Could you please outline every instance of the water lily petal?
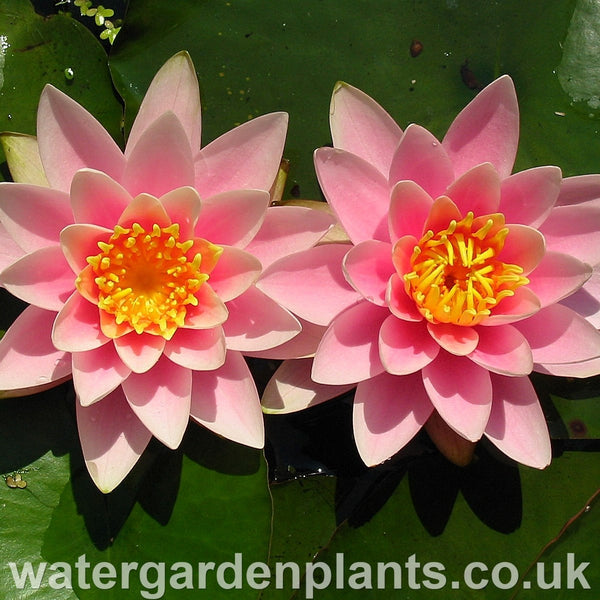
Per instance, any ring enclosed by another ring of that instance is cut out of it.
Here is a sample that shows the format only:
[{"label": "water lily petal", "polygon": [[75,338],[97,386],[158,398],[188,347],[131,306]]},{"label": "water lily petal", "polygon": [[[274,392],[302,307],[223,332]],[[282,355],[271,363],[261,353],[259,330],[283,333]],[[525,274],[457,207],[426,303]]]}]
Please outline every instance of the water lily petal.
[{"label": "water lily petal", "polygon": [[189,187],[182,187],[173,190],[160,197],[160,202],[164,208],[171,222],[176,223],[180,226],[180,240],[188,240],[194,237],[194,230],[201,208],[201,201],[196,189]]},{"label": "water lily petal", "polygon": [[312,374],[314,381],[318,383],[338,385],[354,383],[370,378],[384,371],[384,367],[379,358],[379,331],[384,321],[389,314],[388,310],[373,304],[365,300],[345,310],[336,317],[324,335],[315,355]]},{"label": "water lily petal", "polygon": [[106,344],[100,347],[86,352],[77,352],[72,355],[73,383],[81,406],[89,406],[102,399],[119,387],[124,380],[130,375],[131,371],[120,359],[113,344]]},{"label": "water lily petal", "polygon": [[486,326],[494,326],[517,322],[530,317],[539,311],[541,307],[541,302],[534,293],[527,286],[523,286],[516,289],[513,296],[509,296],[504,298],[494,307],[491,315],[482,321],[481,325]]},{"label": "water lily petal", "polygon": [[397,274],[393,274],[388,283],[386,295],[386,301],[391,313],[400,319],[407,321],[412,321],[416,322],[424,320],[422,314],[419,312],[413,299],[409,297],[405,290],[404,282]]},{"label": "water lily petal", "polygon": [[388,218],[389,232],[393,244],[400,238],[407,235],[413,236],[418,240],[423,236],[424,226],[433,205],[433,199],[419,185],[411,181],[401,181],[395,185],[391,192]]},{"label": "water lily petal", "polygon": [[600,229],[597,225],[600,221],[600,206],[595,203],[587,203],[580,205],[558,206],[553,209],[550,215],[540,227],[540,231],[544,235],[548,250],[565,253],[573,256],[592,265],[600,263]]},{"label": "water lily petal", "polygon": [[515,323],[515,327],[525,336],[532,350],[533,360],[537,363],[567,363],[584,361],[600,357],[600,333],[582,317],[567,307],[559,304],[555,304],[542,309],[536,314],[523,321]]},{"label": "water lily petal", "polygon": [[538,364],[534,365],[534,370],[537,372],[563,377],[588,378],[597,375],[600,371],[600,358],[573,363],[550,364],[552,363]]},{"label": "water lily petal", "polygon": [[249,252],[258,258],[265,269],[279,259],[294,253],[314,246],[327,232],[335,222],[335,218],[327,212],[299,206],[274,206],[267,209],[264,221],[256,235],[245,248]]},{"label": "water lily petal", "polygon": [[480,163],[489,162],[496,168],[501,179],[508,177],[512,170],[517,150],[519,130],[519,110],[514,85],[510,77],[505,75],[497,79],[481,91],[455,118],[442,142],[453,163],[457,177]]},{"label": "water lily petal", "polygon": [[358,384],[354,402],[353,415],[354,436],[360,456],[367,466],[373,466],[382,462],[394,455],[412,439],[425,423],[433,411],[433,406],[426,393],[420,375],[414,374],[400,377],[384,373]]},{"label": "water lily petal", "polygon": [[109,338],[102,333],[99,321],[99,309],[81,296],[78,292],[74,292],[66,302],[56,318],[52,333],[52,341],[56,347],[67,352],[81,352],[97,348],[108,342]]},{"label": "water lily petal", "polygon": [[556,303],[580,288],[590,277],[592,273],[591,267],[575,258],[565,254],[553,252],[547,252],[535,270],[528,275],[529,281],[528,287],[533,291],[540,300],[542,307]]},{"label": "water lily petal", "polygon": [[70,195],[72,208],[76,223],[86,223],[98,225],[112,230],[123,212],[132,199],[131,195],[119,184],[104,173],[90,169],[82,169],[75,174],[72,181]]},{"label": "water lily petal", "polygon": [[387,179],[371,164],[353,154],[334,148],[320,148],[315,152],[314,159],[317,176],[324,194],[351,240],[356,244],[362,241],[373,239],[389,241],[387,214],[390,197]]},{"label": "water lily petal", "polygon": [[423,383],[431,401],[440,415],[452,429],[465,438],[472,441],[477,441],[482,435],[487,424],[491,408],[492,398],[492,388],[489,372],[465,357],[455,356],[446,352],[440,352],[437,358],[422,370]]},{"label": "water lily petal", "polygon": [[406,375],[416,372],[431,362],[438,354],[440,347],[427,333],[423,324],[399,319],[393,315],[389,315],[384,321],[379,332],[379,352],[381,361],[388,373],[395,375]]},{"label": "water lily petal", "polygon": [[215,371],[193,371],[191,415],[195,420],[217,434],[250,447],[259,448],[264,447],[264,426],[259,397],[251,374],[241,353],[228,351],[225,363]]},{"label": "water lily petal", "polygon": [[533,370],[533,358],[531,349],[525,337],[514,327],[510,325],[502,325],[497,327],[478,327],[479,341],[477,347],[469,356],[475,363],[495,373],[512,376],[526,376]]},{"label": "water lily petal", "polygon": [[195,160],[195,187],[203,198],[231,190],[252,189],[269,191],[277,175],[283,151],[287,129],[288,115],[283,112],[276,112],[255,118],[227,132],[203,148]]},{"label": "water lily petal", "polygon": [[0,222],[0,273],[6,268],[25,255],[24,251],[13,239],[8,233],[2,224]]},{"label": "water lily petal", "polygon": [[365,93],[346,83],[338,82],[334,89],[331,101],[330,112],[330,125],[332,137],[335,147],[357,155],[374,166],[387,178],[392,158],[402,136],[402,131],[391,116],[376,102]]},{"label": "water lily petal", "polygon": [[[320,325],[328,325],[334,316],[349,306],[358,302],[361,297],[345,280],[342,269],[342,259],[351,246],[344,244],[326,244],[287,256],[277,261],[265,270],[257,283],[257,287],[302,318]],[[316,302],[315,290],[323,290]]]},{"label": "water lily petal", "polygon": [[492,375],[493,395],[492,409],[485,433],[486,437],[504,453],[518,462],[541,470],[550,464],[552,455],[550,441],[546,421],[534,388],[527,377],[521,377],[515,378]]},{"label": "water lily petal", "polygon": [[178,329],[171,340],[165,344],[164,354],[173,362],[183,367],[194,370],[213,370],[222,366],[225,360],[226,348],[224,333],[222,327],[216,327],[212,329],[200,330]]},{"label": "water lily petal", "polygon": [[235,190],[222,193],[203,200],[201,212],[195,230],[197,235],[209,240],[214,244],[229,245],[244,248],[256,234],[263,223],[269,202],[269,196],[267,192],[259,190]]},{"label": "water lily petal", "polygon": [[395,271],[392,261],[392,247],[389,243],[376,240],[369,240],[361,243],[350,249],[343,259],[343,266],[346,278],[351,285],[364,297],[371,302],[381,306],[386,306],[386,290],[389,279]]},{"label": "water lily petal", "polygon": [[155,75],[145,95],[128,137],[125,155],[130,156],[133,149],[143,134],[151,125],[154,121],[164,113],[170,111],[175,114],[188,135],[191,149],[195,152],[200,149],[201,115],[199,88],[196,73],[191,58],[187,52],[179,52],[167,61]]},{"label": "water lily petal", "polygon": [[454,355],[459,356],[464,356],[474,351],[478,344],[479,340],[479,336],[475,328],[456,325],[452,323],[427,323],[427,328],[432,338],[444,349]]},{"label": "water lily petal", "polygon": [[113,232],[101,226],[84,224],[76,224],[65,227],[60,234],[60,240],[62,251],[67,261],[74,273],[78,273],[88,266],[87,257],[96,255],[100,252],[98,242],[107,242]]},{"label": "water lily petal", "polygon": [[406,129],[394,154],[389,174],[389,183],[392,187],[401,180],[410,180],[421,186],[433,199],[443,194],[454,179],[454,173],[452,163],[442,145],[427,129],[415,124],[411,124]]},{"label": "water lily petal", "polygon": [[52,344],[51,333],[56,313],[33,306],[28,306],[14,321],[0,341],[0,397],[22,396],[56,386],[71,375],[71,361],[68,354],[58,349]]},{"label": "water lily petal", "polygon": [[224,328],[227,340],[227,347],[232,350],[245,351],[263,350],[275,347],[291,339],[301,331],[301,326],[297,319],[289,312],[255,286],[251,286],[247,291],[228,303],[229,317],[224,324]]},{"label": "water lily petal", "polygon": [[311,374],[313,360],[309,358],[294,360],[285,360],[275,372],[265,388],[262,398],[262,405],[264,413],[286,414],[298,411],[316,405],[347,392],[353,388],[354,384],[340,386],[319,384],[312,381]]},{"label": "water lily petal", "polygon": [[75,276],[69,267],[59,246],[51,246],[31,253],[18,260],[1,273],[0,282],[9,292],[28,303],[48,310],[59,311],[74,290]]},{"label": "water lily petal", "polygon": [[584,317],[596,328],[600,330],[600,265],[596,265],[593,270],[590,278],[584,285],[584,286],[572,295],[564,299],[561,303],[575,311],[579,314]]},{"label": "water lily petal", "polygon": [[562,181],[558,198],[556,202],[556,206],[563,206],[592,201],[600,198],[600,174],[588,174],[564,178]]},{"label": "water lily petal", "polygon": [[141,333],[133,331],[114,339],[115,348],[119,356],[126,366],[134,372],[139,374],[147,372],[154,367],[162,355],[166,342],[164,337]]},{"label": "water lily petal", "polygon": [[[20,247],[27,252],[57,244],[62,229],[74,221],[68,195],[60,191],[28,184],[0,183],[0,217],[6,230]],[[32,218],[31,215],[43,215],[45,218]]]},{"label": "water lily petal", "polygon": [[72,179],[76,172],[83,168],[92,168],[105,173],[116,181],[120,181],[125,167],[125,159],[121,150],[101,124],[79,104],[51,85],[46,85],[40,99],[37,118],[37,136],[40,155],[44,170],[51,187],[65,192],[69,191]]},{"label": "water lily petal", "polygon": [[161,227],[169,227],[172,223],[164,207],[157,198],[149,194],[141,193],[134,198],[127,206],[119,218],[118,225],[125,228],[130,228],[136,222],[147,231],[151,231],[155,223]]},{"label": "water lily petal", "polygon": [[554,166],[541,166],[516,173],[503,180],[501,186],[501,197],[499,211],[503,213],[507,223],[518,223],[538,227],[548,216],[558,197],[561,187],[561,170]]},{"label": "water lily petal", "polygon": [[126,400],[121,387],[119,387],[100,402],[84,408],[77,402],[76,411],[79,436],[87,468],[96,486],[104,493],[108,493],[118,486],[137,462],[152,437],[150,432],[135,415]]},{"label": "water lily petal", "polygon": [[451,221],[460,221],[463,217],[461,212],[453,201],[447,196],[440,196],[434,201],[429,214],[425,222],[423,229],[424,232],[430,230],[436,233],[449,227]]},{"label": "water lily petal", "polygon": [[198,301],[198,306],[187,305],[187,310],[184,322],[184,327],[192,329],[208,329],[222,325],[228,319],[229,315],[228,308],[215,292],[208,283],[204,283],[195,294]]},{"label": "water lily petal", "polygon": [[186,186],[194,186],[194,168],[191,150],[186,132],[178,118],[171,112],[167,112],[155,120],[142,134],[130,153],[122,179],[122,184],[133,197],[144,192],[159,197],[174,189]]},{"label": "water lily petal", "polygon": [[508,264],[516,264],[523,268],[523,275],[529,275],[539,264],[546,253],[544,236],[539,233],[539,231],[529,226],[517,224],[509,224],[505,226],[509,231],[504,246],[498,255],[497,259]]},{"label": "water lily petal", "polygon": [[258,278],[262,269],[260,262],[252,255],[240,249],[224,245],[222,254],[219,258],[215,268],[210,275],[210,284],[212,288],[222,301],[225,302],[232,300],[247,290]]},{"label": "water lily petal", "polygon": [[499,175],[495,168],[489,163],[483,163],[472,168],[461,176],[447,188],[447,194],[456,205],[464,216],[470,211],[476,216],[487,215],[497,212],[500,202],[501,192]]},{"label": "water lily petal", "polygon": [[168,447],[174,449],[180,445],[189,420],[191,401],[192,380],[191,371],[172,362],[163,356],[151,369],[142,374],[133,373],[123,382],[122,387],[131,408],[140,420],[154,436]]}]

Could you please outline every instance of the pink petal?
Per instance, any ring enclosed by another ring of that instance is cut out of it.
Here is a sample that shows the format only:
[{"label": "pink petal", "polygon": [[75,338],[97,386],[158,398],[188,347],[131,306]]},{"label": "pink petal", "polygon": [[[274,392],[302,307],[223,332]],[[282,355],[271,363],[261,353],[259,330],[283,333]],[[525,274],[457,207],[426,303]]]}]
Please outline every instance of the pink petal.
[{"label": "pink petal", "polygon": [[527,377],[512,378],[492,375],[493,395],[492,409],[485,434],[502,452],[517,461],[531,467],[542,469],[550,464],[552,455],[550,440],[545,418],[539,403],[535,390]]},{"label": "pink petal", "polygon": [[388,181],[373,165],[350,153],[332,148],[321,148],[315,152],[314,159],[317,176],[324,194],[351,240],[356,244],[362,241],[373,239],[388,241],[387,215],[390,199]]},{"label": "pink petal", "polygon": [[296,360],[287,360],[283,362],[273,375],[266,387],[262,397],[263,412],[268,413],[285,414],[295,412],[316,405],[347,392],[353,388],[354,384],[339,386],[319,384],[311,380],[311,372],[313,361],[310,357]]},{"label": "pink petal", "polygon": [[409,442],[425,423],[433,411],[433,407],[425,391],[420,375],[416,374],[400,377],[383,373],[369,380],[359,383],[355,397],[353,415],[353,425],[355,440],[360,456],[367,466],[373,466],[382,462],[394,455]]},{"label": "pink petal", "polygon": [[277,175],[283,151],[287,129],[288,115],[282,112],[277,112],[255,118],[224,134],[203,148],[195,161],[195,187],[203,198],[231,190],[252,189],[269,191]]},{"label": "pink petal", "polygon": [[176,115],[189,137],[190,146],[195,153],[200,148],[201,113],[199,89],[197,77],[191,58],[187,52],[179,52],[168,60],[159,70],[154,77],[145,95],[129,135],[125,152],[126,156],[130,155],[133,148],[139,140],[145,130],[149,128],[154,121],[164,113],[171,111]]},{"label": "pink petal", "polygon": [[579,204],[600,198],[600,174],[589,174],[579,176],[569,177],[562,180],[559,196],[556,203],[557,206],[563,206],[575,204]]},{"label": "pink petal", "polygon": [[269,203],[269,196],[267,192],[256,190],[233,190],[216,195],[203,201],[200,216],[195,229],[196,235],[217,244],[228,245],[244,248],[256,234],[261,226]]},{"label": "pink petal", "polygon": [[366,94],[353,86],[339,81],[334,89],[331,101],[330,112],[330,125],[334,147],[353,153],[376,167],[384,176],[388,176],[392,157],[401,139],[402,131],[391,116],[376,102]]},{"label": "pink petal", "polygon": [[483,90],[460,112],[451,125],[442,142],[453,163],[457,178],[476,165],[486,162],[493,164],[502,179],[508,177],[511,173],[517,151],[519,130],[519,115],[518,104],[513,83],[510,77],[504,75],[490,84]]},{"label": "pink petal", "polygon": [[253,357],[278,360],[299,359],[314,356],[319,343],[327,328],[304,320],[298,319],[303,330],[290,340],[278,346],[268,349],[260,351],[245,351],[244,355]]},{"label": "pink petal", "polygon": [[1,273],[0,283],[15,296],[28,303],[52,311],[59,311],[74,290],[75,276],[69,267],[59,246],[43,248],[25,256],[11,265]]},{"label": "pink petal", "polygon": [[390,243],[373,240],[360,243],[349,250],[343,261],[343,266],[347,280],[361,295],[371,302],[382,306],[386,306],[386,291],[388,280],[395,271],[392,261],[392,247]]},{"label": "pink petal", "polygon": [[125,165],[125,159],[120,149],[100,123],[78,103],[50,85],[46,85],[40,99],[37,118],[37,133],[40,155],[50,186],[68,193],[74,175],[78,170],[88,167],[103,172],[116,181],[120,181]]},{"label": "pink petal", "polygon": [[143,193],[136,196],[127,206],[119,218],[118,225],[125,228],[131,227],[135,222],[148,231],[152,230],[154,224],[158,224],[161,227],[166,227],[172,224],[172,223],[164,207],[158,199],[151,195]]},{"label": "pink petal", "polygon": [[[361,297],[345,280],[342,269],[342,261],[351,246],[344,244],[325,244],[281,259],[265,270],[257,283],[257,287],[301,318],[320,325],[328,325],[334,316],[349,306],[358,302]],[[323,290],[316,302],[315,290]]]},{"label": "pink petal", "polygon": [[496,327],[478,327],[479,339],[478,347],[468,356],[475,363],[488,370],[502,375],[519,376],[529,375],[533,369],[533,358],[530,346],[524,336],[514,327],[510,325],[503,325]]},{"label": "pink petal", "polygon": [[256,235],[245,248],[249,252],[258,258],[265,269],[279,259],[292,253],[304,250],[313,246],[323,237],[336,220],[333,216],[324,211],[298,206],[274,206],[267,209],[264,222]]},{"label": "pink petal", "polygon": [[97,225],[79,224],[74,224],[67,227],[61,232],[60,237],[61,248],[65,258],[74,273],[79,273],[88,266],[86,259],[87,257],[96,255],[100,253],[98,242],[108,242],[113,231]]},{"label": "pink petal", "polygon": [[563,377],[588,378],[600,374],[600,358],[574,363],[552,364],[536,364],[533,369],[538,372]]},{"label": "pink petal", "polygon": [[193,371],[191,415],[194,419],[218,435],[251,447],[260,448],[264,447],[264,424],[258,394],[250,372],[241,354],[229,351],[224,365],[215,371]]},{"label": "pink petal", "polygon": [[251,286],[248,290],[227,304],[230,316],[224,325],[228,349],[245,352],[273,348],[291,339],[301,331],[301,325],[294,316],[255,286]]},{"label": "pink petal", "polygon": [[187,305],[187,310],[184,323],[186,328],[197,329],[208,329],[220,326],[227,320],[229,315],[227,307],[214,291],[208,283],[204,283],[195,294],[198,301],[198,306]]},{"label": "pink petal", "polygon": [[131,371],[120,359],[113,344],[107,343],[99,348],[85,352],[78,352],[73,354],[73,383],[81,406],[88,406],[100,400],[116,389],[130,375]]},{"label": "pink petal", "polygon": [[564,299],[561,303],[570,308],[588,320],[591,324],[600,329],[600,265],[596,265],[593,270],[591,278],[586,282],[582,288],[572,295]]},{"label": "pink petal", "polygon": [[400,238],[407,235],[413,236],[418,240],[423,236],[425,223],[433,206],[433,199],[418,185],[411,181],[403,181],[396,184],[392,190],[389,209],[389,232],[393,244]]},{"label": "pink petal", "polygon": [[547,218],[555,203],[561,188],[561,172],[558,167],[550,166],[544,166],[530,169],[514,174],[502,181],[501,188],[501,198],[499,210],[504,214],[507,223],[520,223],[534,227],[538,227]]},{"label": "pink petal", "polygon": [[108,493],[117,487],[134,466],[150,441],[151,434],[135,415],[126,400],[121,388],[118,388],[100,402],[84,408],[77,402],[76,409],[79,436],[87,468],[96,486],[104,493]]},{"label": "pink petal", "polygon": [[600,357],[600,333],[586,320],[570,309],[559,304],[555,304],[544,308],[529,318],[514,325],[524,335],[532,349],[534,363],[567,363],[584,361]]},{"label": "pink petal", "polygon": [[57,315],[52,332],[52,341],[56,347],[67,352],[81,352],[97,348],[108,342],[109,338],[104,335],[100,328],[98,307],[83,298],[78,292],[74,292]]},{"label": "pink petal", "polygon": [[379,330],[389,313],[387,309],[375,305],[365,300],[347,309],[335,318],[323,337],[315,355],[312,376],[316,382],[335,385],[355,383],[372,377],[384,371],[384,367],[379,357]]},{"label": "pink petal", "polygon": [[182,187],[171,191],[161,197],[160,202],[164,208],[171,222],[176,223],[180,226],[180,240],[187,240],[191,239],[195,236],[194,230],[201,208],[201,201],[196,189],[189,187]]},{"label": "pink petal", "polygon": [[[60,191],[34,185],[10,183],[0,183],[0,217],[6,230],[20,247],[28,253],[58,243],[60,231],[66,226],[73,222],[73,218],[68,195]],[[45,218],[38,218],[41,214]]]},{"label": "pink petal", "polygon": [[389,281],[386,296],[387,303],[391,313],[400,319],[407,321],[419,322],[423,320],[423,315],[419,312],[413,299],[409,297],[405,290],[404,282],[397,274],[393,274]]},{"label": "pink petal", "polygon": [[452,164],[444,148],[435,137],[427,129],[412,123],[405,131],[394,154],[389,174],[389,183],[392,187],[401,180],[412,180],[422,188],[433,198],[444,194],[447,188],[454,181],[454,173]]},{"label": "pink petal", "polygon": [[553,304],[568,296],[578,289],[588,280],[592,273],[592,268],[577,259],[562,253],[548,252],[534,271],[528,275],[529,281],[528,287],[533,291],[540,300],[542,307]]},{"label": "pink petal", "polygon": [[0,273],[2,271],[17,260],[23,257],[25,253],[21,247],[16,244],[16,243],[8,233],[2,224],[0,222]]},{"label": "pink petal", "polygon": [[0,340],[0,388],[2,397],[20,396],[38,392],[57,385],[71,374],[71,361],[69,355],[52,345],[51,332],[56,314],[30,305],[19,315]]},{"label": "pink petal", "polygon": [[491,408],[492,398],[492,389],[489,372],[475,364],[466,357],[460,357],[441,351],[437,358],[430,364],[423,369],[423,382],[428,395],[440,415],[455,432],[471,441],[477,441],[482,435],[487,424]]},{"label": "pink petal", "polygon": [[216,266],[210,275],[210,284],[215,292],[224,303],[235,298],[247,290],[259,277],[262,268],[260,262],[252,255],[242,250],[232,247],[224,246],[223,253],[219,258]]},{"label": "pink petal", "polygon": [[461,326],[450,323],[439,323],[437,324],[427,323],[427,328],[431,336],[443,349],[452,354],[458,356],[464,356],[473,352],[476,348],[479,340],[479,336],[476,329],[471,327]]},{"label": "pink petal", "polygon": [[538,230],[525,225],[513,224],[509,224],[505,226],[509,231],[505,241],[505,245],[498,255],[498,260],[508,264],[516,264],[523,268],[523,274],[527,275],[535,269],[544,257],[546,251],[544,236],[540,234]]},{"label": "pink petal", "polygon": [[545,239],[548,250],[569,254],[592,265],[600,263],[600,229],[597,225],[600,221],[600,205],[590,203],[581,205],[559,206],[554,208],[548,218],[539,228]]},{"label": "pink petal", "polygon": [[71,186],[71,204],[76,223],[88,223],[104,227],[112,230],[126,207],[132,200],[131,195],[119,184],[102,172],[87,169],[83,169],[74,175]]},{"label": "pink petal", "polygon": [[225,360],[226,347],[223,330],[220,326],[212,329],[200,330],[178,329],[171,340],[165,344],[164,354],[173,362],[183,367],[194,370],[214,370],[222,366]]},{"label": "pink petal", "polygon": [[439,346],[428,334],[423,324],[398,319],[395,315],[390,315],[384,320],[379,333],[379,352],[381,361],[387,372],[393,375],[407,375],[418,371],[435,359],[439,351]]},{"label": "pink petal", "polygon": [[133,373],[124,381],[122,387],[131,408],[140,420],[155,437],[171,449],[177,448],[180,444],[188,424],[190,413],[192,382],[191,370],[175,364],[164,357],[147,372],[142,374]]},{"label": "pink petal", "polygon": [[162,337],[133,331],[113,340],[117,353],[125,365],[135,373],[140,374],[145,373],[154,367],[164,351],[166,340]]},{"label": "pink petal", "polygon": [[482,321],[481,325],[486,326],[494,326],[517,322],[530,317],[539,311],[541,307],[540,301],[534,293],[525,286],[516,289],[513,296],[509,296],[502,299],[493,309],[491,315]]},{"label": "pink petal", "polygon": [[435,233],[447,229],[452,221],[460,221],[463,217],[461,212],[453,201],[448,196],[440,196],[434,201],[428,216],[423,227],[424,232],[431,230]]},{"label": "pink petal", "polygon": [[191,151],[186,133],[181,123],[172,112],[167,112],[155,120],[142,134],[130,153],[121,183],[133,197],[144,192],[159,197],[174,189],[185,186],[194,186],[194,169]]},{"label": "pink petal", "polygon": [[495,168],[489,163],[484,163],[472,168],[461,176],[448,188],[447,193],[463,215],[473,211],[475,217],[496,213],[500,203],[501,192],[499,175]]}]

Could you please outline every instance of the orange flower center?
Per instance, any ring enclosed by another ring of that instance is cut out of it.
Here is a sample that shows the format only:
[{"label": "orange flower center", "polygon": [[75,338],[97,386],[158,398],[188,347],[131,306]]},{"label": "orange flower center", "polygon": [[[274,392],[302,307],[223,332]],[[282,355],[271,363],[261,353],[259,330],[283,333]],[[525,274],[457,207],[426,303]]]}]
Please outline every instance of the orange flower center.
[{"label": "orange flower center", "polygon": [[155,223],[149,232],[135,222],[129,229],[116,225],[108,242],[98,242],[100,253],[86,258],[95,276],[94,280],[99,290],[98,308],[114,316],[116,324],[128,323],[138,334],[144,332],[170,339],[178,328],[183,326],[188,305],[197,306],[198,302],[195,294],[210,276],[201,270],[201,263],[206,262],[213,265],[223,251],[221,247],[202,241],[202,254],[196,250],[195,240],[179,241],[179,224],[161,227]]},{"label": "orange flower center", "polygon": [[529,282],[520,266],[501,262],[497,257],[502,249],[509,231],[505,226],[504,217],[501,213],[475,218],[470,211],[461,221],[452,220],[447,228],[436,233],[431,230],[427,231],[415,247],[411,260],[412,271],[404,275],[406,292],[413,298],[421,314],[431,323],[449,323],[468,326],[477,325],[487,318],[502,299],[513,295],[515,289]]}]

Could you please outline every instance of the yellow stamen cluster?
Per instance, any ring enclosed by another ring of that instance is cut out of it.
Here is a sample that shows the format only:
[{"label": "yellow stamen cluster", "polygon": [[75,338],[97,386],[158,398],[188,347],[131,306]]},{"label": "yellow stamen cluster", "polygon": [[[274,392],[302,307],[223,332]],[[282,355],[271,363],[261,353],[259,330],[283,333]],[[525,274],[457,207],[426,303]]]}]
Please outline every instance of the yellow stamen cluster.
[{"label": "yellow stamen cluster", "polygon": [[[127,323],[138,333],[144,332],[170,339],[178,328],[183,326],[188,305],[196,306],[199,302],[195,295],[209,276],[201,271],[202,256],[199,252],[193,253],[194,240],[179,241],[179,224],[173,224],[164,228],[154,223],[151,230],[147,230],[137,223],[127,228],[117,225],[107,242],[98,242],[100,253],[86,258],[95,276],[94,281],[98,288],[98,307],[113,316],[117,325]],[[210,244],[206,247],[212,254],[211,263],[223,252],[221,247]],[[81,278],[77,283],[81,286]]]},{"label": "yellow stamen cluster", "polygon": [[467,326],[477,325],[487,318],[502,299],[514,295],[515,289],[529,282],[520,266],[501,262],[497,257],[502,249],[509,231],[504,225],[504,215],[496,214],[475,220],[473,213],[469,212],[461,221],[452,220],[447,228],[436,233],[428,230],[415,247],[411,260],[412,271],[404,275],[406,292],[413,298],[421,314],[431,323],[450,323]]}]

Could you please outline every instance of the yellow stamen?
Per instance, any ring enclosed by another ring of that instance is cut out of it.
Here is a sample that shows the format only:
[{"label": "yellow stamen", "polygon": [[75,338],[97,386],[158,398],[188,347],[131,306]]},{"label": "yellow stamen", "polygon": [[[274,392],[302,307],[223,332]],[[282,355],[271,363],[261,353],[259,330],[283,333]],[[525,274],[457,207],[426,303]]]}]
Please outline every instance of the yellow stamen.
[{"label": "yellow stamen", "polygon": [[[101,310],[113,316],[116,324],[128,323],[137,333],[149,333],[170,339],[178,328],[184,325],[188,305],[198,306],[196,294],[210,276],[201,271],[202,254],[194,250],[195,240],[179,241],[179,224],[162,227],[155,223],[148,231],[138,223],[134,224],[128,228],[117,225],[108,240],[98,242],[99,253],[88,257],[87,261],[95,275],[94,281],[98,288],[98,305]],[[214,265],[223,251],[222,247],[204,242],[201,247],[208,264]],[[82,285],[82,278],[77,278],[76,286]]]},{"label": "yellow stamen", "polygon": [[403,275],[406,291],[413,299],[422,315],[431,323],[451,323],[467,326],[477,325],[487,318],[502,299],[513,295],[517,288],[529,282],[520,266],[501,262],[496,258],[502,249],[509,231],[504,225],[504,216],[500,214],[489,215],[483,223],[480,218],[473,232],[474,214],[470,211],[461,221],[452,220],[446,229],[436,233],[430,230],[425,233],[414,250],[411,259],[412,271]]}]

